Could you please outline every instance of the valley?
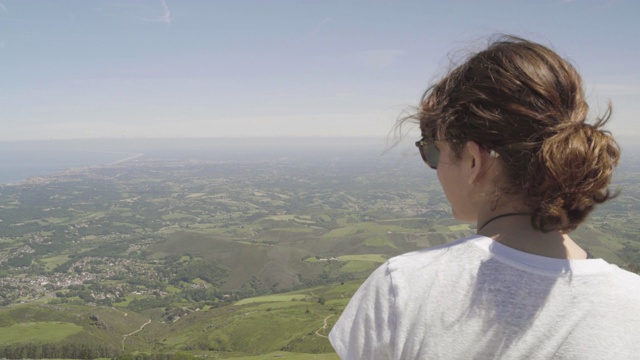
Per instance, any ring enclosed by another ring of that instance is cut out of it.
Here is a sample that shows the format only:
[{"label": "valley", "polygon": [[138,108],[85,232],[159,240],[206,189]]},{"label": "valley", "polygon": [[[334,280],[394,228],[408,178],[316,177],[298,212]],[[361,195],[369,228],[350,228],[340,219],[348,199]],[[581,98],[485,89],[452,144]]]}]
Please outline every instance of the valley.
[{"label": "valley", "polygon": [[[446,201],[434,173],[422,165],[418,157],[395,153],[380,156],[379,152],[354,152],[347,156],[336,152],[238,159],[166,158],[141,155],[107,165],[70,169],[51,176],[34,178],[0,188],[0,356],[9,357],[131,357],[206,356],[210,358],[305,358],[306,354],[325,354],[307,358],[337,359],[326,336],[353,293],[370,272],[391,256],[443,243],[474,233],[474,225],[452,221]],[[640,265],[640,184],[637,180],[640,159],[631,156],[615,176],[615,188],[623,190],[616,200],[599,208],[585,225],[571,235],[596,256],[636,271]]]}]

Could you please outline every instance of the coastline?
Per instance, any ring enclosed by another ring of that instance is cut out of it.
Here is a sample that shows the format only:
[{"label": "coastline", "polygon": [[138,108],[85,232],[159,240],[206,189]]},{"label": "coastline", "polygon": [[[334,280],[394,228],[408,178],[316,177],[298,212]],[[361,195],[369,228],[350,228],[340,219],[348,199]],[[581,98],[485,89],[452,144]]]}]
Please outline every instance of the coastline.
[{"label": "coastline", "polygon": [[[119,165],[136,159],[144,156],[144,153],[120,152],[90,151],[83,151],[82,156],[78,157],[78,151],[70,151],[64,150],[51,152],[34,156],[24,156],[8,161],[4,159],[0,163],[0,187],[5,186],[18,185],[27,182],[38,181],[48,177],[88,168],[103,166]],[[73,155],[67,157],[64,155]]]}]

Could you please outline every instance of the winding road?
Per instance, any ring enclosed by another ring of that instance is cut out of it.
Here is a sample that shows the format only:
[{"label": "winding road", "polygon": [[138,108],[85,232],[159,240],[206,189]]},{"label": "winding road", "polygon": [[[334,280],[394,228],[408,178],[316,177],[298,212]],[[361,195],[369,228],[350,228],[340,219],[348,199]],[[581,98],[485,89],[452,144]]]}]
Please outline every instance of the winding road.
[{"label": "winding road", "polygon": [[327,321],[330,317],[334,316],[333,314],[328,316],[324,319],[324,323],[322,327],[315,332],[316,335],[320,337],[328,338],[328,337],[322,334],[320,334],[320,331],[325,330],[328,324]]},{"label": "winding road", "polygon": [[[147,325],[151,323],[151,319],[145,323],[137,330],[125,335],[123,335],[122,344],[122,349],[124,352],[125,348],[125,341],[127,337],[133,335],[142,330]],[[326,323],[325,324],[326,326]]]}]

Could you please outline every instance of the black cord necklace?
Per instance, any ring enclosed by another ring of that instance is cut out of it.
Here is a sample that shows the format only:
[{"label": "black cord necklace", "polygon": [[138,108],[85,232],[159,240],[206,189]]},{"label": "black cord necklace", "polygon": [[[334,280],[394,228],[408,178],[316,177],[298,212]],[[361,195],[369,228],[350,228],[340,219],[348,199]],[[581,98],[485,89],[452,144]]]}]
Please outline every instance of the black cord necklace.
[{"label": "black cord necklace", "polygon": [[503,217],[511,216],[526,215],[530,215],[529,213],[523,212],[514,212],[510,213],[507,213],[498,215],[493,217],[488,220],[481,226],[480,225],[479,229],[476,231],[479,232],[488,224],[493,221]]}]

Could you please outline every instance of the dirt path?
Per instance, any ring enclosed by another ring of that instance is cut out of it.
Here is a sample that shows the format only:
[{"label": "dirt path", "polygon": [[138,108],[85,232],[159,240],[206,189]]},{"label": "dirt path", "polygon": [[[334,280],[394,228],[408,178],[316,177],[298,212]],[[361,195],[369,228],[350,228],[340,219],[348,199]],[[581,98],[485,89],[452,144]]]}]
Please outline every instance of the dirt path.
[{"label": "dirt path", "polygon": [[119,312],[123,313],[125,317],[129,315],[125,312],[121,310],[117,309],[116,308],[112,306],[112,309]]},{"label": "dirt path", "polygon": [[125,341],[127,337],[133,335],[142,330],[147,325],[151,323],[151,319],[145,323],[137,330],[125,335],[123,335],[122,344],[122,349],[124,352],[125,348]]},{"label": "dirt path", "polygon": [[320,337],[327,338],[327,336],[320,334],[321,329],[322,330],[325,330],[328,324],[327,321],[330,317],[334,316],[333,314],[328,316],[324,319],[324,323],[322,327],[315,332],[316,335]]}]

